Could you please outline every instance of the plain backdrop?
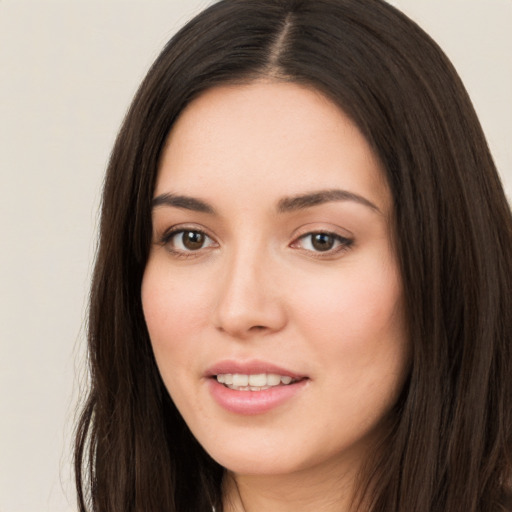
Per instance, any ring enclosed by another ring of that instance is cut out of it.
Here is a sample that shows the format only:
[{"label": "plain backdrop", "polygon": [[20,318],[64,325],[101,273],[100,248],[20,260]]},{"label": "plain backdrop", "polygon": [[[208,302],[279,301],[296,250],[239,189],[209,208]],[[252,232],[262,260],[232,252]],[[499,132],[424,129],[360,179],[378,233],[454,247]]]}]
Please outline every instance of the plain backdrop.
[{"label": "plain backdrop", "polygon": [[[198,0],[92,1],[78,0],[46,1],[0,0],[0,212],[1,234],[0,271],[0,512],[70,512],[76,510],[72,481],[70,446],[77,398],[85,373],[84,339],[88,287],[94,254],[100,195],[103,175],[116,132],[139,82],[167,40],[187,19],[211,2]],[[431,34],[445,50],[460,73],[475,104],[509,197],[512,191],[512,0],[399,0],[394,2]]]}]

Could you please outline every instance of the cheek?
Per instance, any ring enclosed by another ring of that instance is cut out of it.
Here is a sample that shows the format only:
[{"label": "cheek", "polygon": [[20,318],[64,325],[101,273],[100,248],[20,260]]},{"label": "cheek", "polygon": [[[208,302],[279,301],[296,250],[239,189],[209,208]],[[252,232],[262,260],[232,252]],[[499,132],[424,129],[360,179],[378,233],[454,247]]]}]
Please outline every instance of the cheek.
[{"label": "cheek", "polygon": [[[193,364],[200,349],[201,338],[199,332],[204,322],[204,291],[179,278],[179,273],[170,273],[166,268],[165,263],[150,260],[144,274],[141,290],[141,295],[144,315],[156,363],[163,381],[173,401],[180,411],[186,410],[189,404],[194,403],[194,389],[190,386],[183,386],[183,382],[189,382],[191,373],[195,374]],[[195,406],[201,409],[201,403]]]},{"label": "cheek", "polygon": [[170,274],[163,265],[150,261],[147,266],[142,283],[141,294],[144,315],[157,365],[168,390],[175,389],[175,382],[183,377],[190,369],[191,365],[200,349],[202,331],[207,318],[208,289],[198,287],[195,282],[191,284],[187,279],[180,278],[179,272]]},{"label": "cheek", "polygon": [[352,384],[360,390],[364,385],[373,386],[381,380],[392,380],[405,373],[408,348],[402,303],[402,290],[398,274],[393,265],[380,265],[372,267],[367,265],[360,272],[355,267],[345,272],[339,272],[336,279],[325,279],[324,283],[316,281],[317,287],[307,286],[295,293],[296,305],[296,318],[302,333],[306,338],[314,341],[312,346],[327,369],[335,366],[332,376],[343,375],[345,385]]},{"label": "cheek", "polygon": [[325,394],[326,407],[333,411],[339,411],[339,415],[333,414],[331,421],[333,432],[346,422],[346,418],[351,416],[353,425],[362,432],[372,428],[389,410],[395,402],[403,386],[407,374],[409,345],[406,333],[402,303],[402,291],[399,277],[393,267],[381,267],[378,272],[363,274],[355,271],[349,275],[340,276],[338,281],[326,282],[323,295],[317,292],[300,314],[302,332],[312,341],[310,345],[315,352],[315,358],[323,370],[318,377],[326,388],[337,391],[330,394]]},{"label": "cheek", "polygon": [[171,274],[159,265],[150,261],[147,266],[142,283],[141,293],[144,316],[153,345],[172,345],[174,340],[178,341],[184,337],[190,337],[192,332],[202,326],[205,320],[206,305],[208,301],[207,288],[199,288],[196,282],[192,283],[180,278],[179,272]]},{"label": "cheek", "polygon": [[309,325],[320,335],[331,335],[337,333],[346,338],[357,338],[373,331],[386,332],[401,322],[402,315],[401,300],[402,293],[399,276],[392,266],[379,266],[369,273],[367,265],[360,269],[352,268],[342,269],[334,275],[327,275],[321,280],[316,275],[311,283],[302,283],[302,286],[296,288],[292,294],[295,310],[299,312],[296,316],[303,319],[303,325]]}]

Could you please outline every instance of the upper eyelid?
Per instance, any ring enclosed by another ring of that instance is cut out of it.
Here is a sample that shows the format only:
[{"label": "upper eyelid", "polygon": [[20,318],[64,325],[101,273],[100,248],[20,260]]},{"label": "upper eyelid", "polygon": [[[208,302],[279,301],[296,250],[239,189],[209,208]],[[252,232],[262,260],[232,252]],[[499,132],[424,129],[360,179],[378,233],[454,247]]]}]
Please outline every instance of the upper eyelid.
[{"label": "upper eyelid", "polygon": [[210,231],[205,228],[192,225],[182,224],[176,224],[165,229],[161,231],[161,235],[159,235],[159,238],[164,238],[164,237],[168,238],[178,233],[188,231],[202,233],[213,240],[217,239],[210,233]]},{"label": "upper eyelid", "polygon": [[209,238],[213,240],[215,239],[205,231],[201,229],[189,228],[179,228],[175,229],[171,229],[167,230],[164,232],[164,236],[172,237],[173,236],[180,233],[190,232],[199,233],[204,235],[208,238]]},{"label": "upper eyelid", "polygon": [[337,225],[324,222],[311,222],[313,223],[308,223],[295,230],[292,235],[293,239],[295,240],[303,236],[306,236],[311,234],[322,233],[329,234],[340,237],[346,239],[353,239],[354,237],[353,233],[348,230]]},{"label": "upper eyelid", "polygon": [[313,231],[307,232],[295,238],[295,240],[299,240],[306,237],[319,234],[323,234],[327,235],[332,236],[337,239],[347,240],[351,240],[351,237],[341,235],[341,234],[334,232],[330,231],[326,231],[318,230],[317,231]]}]

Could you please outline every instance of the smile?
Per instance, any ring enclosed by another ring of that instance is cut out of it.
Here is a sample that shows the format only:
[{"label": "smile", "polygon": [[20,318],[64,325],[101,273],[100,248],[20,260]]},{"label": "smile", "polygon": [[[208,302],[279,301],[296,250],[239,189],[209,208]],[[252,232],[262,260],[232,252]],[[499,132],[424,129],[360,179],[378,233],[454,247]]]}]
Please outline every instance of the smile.
[{"label": "smile", "polygon": [[204,374],[208,387],[210,395],[221,408],[230,413],[238,415],[255,415],[267,413],[289,402],[297,399],[308,388],[311,381],[310,377],[285,368],[263,361],[239,361],[227,360],[218,363],[208,369]]},{"label": "smile", "polygon": [[263,391],[277,386],[288,385],[297,381],[290,376],[271,373],[245,374],[233,374],[227,373],[225,374],[218,374],[216,377],[217,381],[230,389],[238,391]]}]

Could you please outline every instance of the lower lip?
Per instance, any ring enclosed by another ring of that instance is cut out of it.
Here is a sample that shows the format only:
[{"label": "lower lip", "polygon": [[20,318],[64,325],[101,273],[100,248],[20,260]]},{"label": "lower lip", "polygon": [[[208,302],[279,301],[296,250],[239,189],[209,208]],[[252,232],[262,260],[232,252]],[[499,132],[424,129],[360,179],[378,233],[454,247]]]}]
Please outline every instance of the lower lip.
[{"label": "lower lip", "polygon": [[264,413],[278,407],[291,399],[305,387],[308,379],[304,379],[292,384],[276,386],[263,391],[239,391],[231,389],[218,382],[215,378],[209,378],[209,389],[215,401],[223,408],[232,413],[244,415],[254,415]]}]

